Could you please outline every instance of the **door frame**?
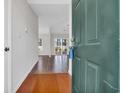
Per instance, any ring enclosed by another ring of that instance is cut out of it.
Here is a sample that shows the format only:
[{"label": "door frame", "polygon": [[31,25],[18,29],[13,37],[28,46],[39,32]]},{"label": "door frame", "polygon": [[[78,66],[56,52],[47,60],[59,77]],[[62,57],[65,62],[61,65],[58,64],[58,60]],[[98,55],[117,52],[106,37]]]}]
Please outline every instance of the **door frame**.
[{"label": "door frame", "polygon": [[[72,39],[72,0],[69,0],[69,25],[70,23],[69,28],[69,47],[70,49],[73,45],[71,41]],[[72,76],[72,59],[69,58],[69,70],[68,71],[71,76]]]},{"label": "door frame", "polygon": [[[12,81],[13,81],[12,78],[12,73],[13,75],[12,70],[12,63],[13,65],[12,60],[12,0],[4,0],[4,28],[6,28],[4,31],[4,36],[7,37],[7,42],[4,42],[4,48],[7,47],[9,47],[9,51],[7,52],[7,56],[4,52],[4,59],[7,59],[7,61],[4,61],[4,69],[8,71],[7,72],[6,74],[4,70],[4,76],[7,77],[7,86],[4,86],[4,92],[6,89],[7,93],[13,93],[13,89],[12,84],[13,86]],[[70,30],[69,31],[69,47],[73,46],[72,41],[71,43],[72,35],[72,0],[69,0],[70,4],[69,2],[69,17],[70,15],[69,21],[70,25],[69,26]],[[69,60],[69,71],[68,71],[71,76],[72,74],[72,60]],[[6,64],[8,65],[5,65]]]},{"label": "door frame", "polygon": [[[7,84],[5,85],[8,85],[4,87],[8,89],[5,89],[4,88],[4,92],[5,90],[9,93],[12,93],[12,50],[11,52],[12,48],[12,0],[4,0],[4,15],[5,13],[4,18],[5,23],[4,24],[4,28],[7,28],[4,30],[4,34],[5,38],[7,38],[5,43],[4,41],[4,47],[9,47],[9,51],[5,53],[7,53],[6,55],[4,52],[4,59],[8,58],[7,59],[5,62],[4,60],[4,66],[5,68],[4,69],[8,71],[6,71],[7,73],[4,72],[4,76],[7,76]],[[6,64],[8,65],[5,65]]]}]

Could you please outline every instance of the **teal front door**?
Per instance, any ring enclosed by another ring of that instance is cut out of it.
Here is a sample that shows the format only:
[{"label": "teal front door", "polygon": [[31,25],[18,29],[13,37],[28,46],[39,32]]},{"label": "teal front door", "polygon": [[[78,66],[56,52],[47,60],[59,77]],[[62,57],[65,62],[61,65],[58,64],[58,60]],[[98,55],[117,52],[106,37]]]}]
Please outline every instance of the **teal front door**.
[{"label": "teal front door", "polygon": [[73,93],[119,93],[119,0],[72,0],[72,26],[73,32],[72,30],[72,35],[74,42],[74,59],[72,65],[72,89]]}]

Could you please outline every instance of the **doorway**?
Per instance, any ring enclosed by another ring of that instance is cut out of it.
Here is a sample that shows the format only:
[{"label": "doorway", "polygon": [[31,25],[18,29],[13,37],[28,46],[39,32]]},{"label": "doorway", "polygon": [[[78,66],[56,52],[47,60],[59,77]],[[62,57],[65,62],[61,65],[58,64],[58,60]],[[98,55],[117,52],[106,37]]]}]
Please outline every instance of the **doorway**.
[{"label": "doorway", "polygon": [[[10,55],[6,55],[5,59],[6,58],[8,57],[12,59],[10,59],[5,62],[10,68],[8,70],[6,69],[5,78],[5,93],[32,93],[41,92],[46,93],[44,92],[50,91],[47,93],[57,93],[61,92],[66,93],[70,93],[71,91],[71,62],[69,58],[69,52],[71,28],[71,1],[67,0],[63,1],[52,0],[54,1],[44,0],[37,0],[39,1],[31,0],[6,0],[5,4],[7,8],[6,9],[6,21],[5,19],[7,30],[6,28],[5,32],[9,32],[8,37],[4,38],[10,41],[8,42],[12,44],[4,45],[10,48],[9,49],[6,53],[7,54],[12,54]],[[49,87],[49,90],[45,89]],[[50,87],[53,85],[52,89]],[[49,81],[49,83],[47,82],[45,81]],[[39,86],[43,86],[42,88]],[[12,37],[7,38],[10,36]],[[43,81],[45,82],[40,82]]]}]

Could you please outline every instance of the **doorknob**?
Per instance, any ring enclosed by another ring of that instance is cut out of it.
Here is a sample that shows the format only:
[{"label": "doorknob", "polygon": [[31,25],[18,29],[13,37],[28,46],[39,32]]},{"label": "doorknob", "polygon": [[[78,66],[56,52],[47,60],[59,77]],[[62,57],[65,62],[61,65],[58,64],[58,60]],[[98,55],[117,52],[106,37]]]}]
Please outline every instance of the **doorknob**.
[{"label": "doorknob", "polygon": [[75,40],[75,38],[73,36],[71,39],[71,47],[69,48],[74,48],[76,43]]},{"label": "doorknob", "polygon": [[7,52],[9,51],[9,48],[7,47],[5,47],[4,51]]},{"label": "doorknob", "polygon": [[70,49],[71,48],[75,48],[79,45],[78,44],[77,40],[73,37],[72,36],[71,43]]}]

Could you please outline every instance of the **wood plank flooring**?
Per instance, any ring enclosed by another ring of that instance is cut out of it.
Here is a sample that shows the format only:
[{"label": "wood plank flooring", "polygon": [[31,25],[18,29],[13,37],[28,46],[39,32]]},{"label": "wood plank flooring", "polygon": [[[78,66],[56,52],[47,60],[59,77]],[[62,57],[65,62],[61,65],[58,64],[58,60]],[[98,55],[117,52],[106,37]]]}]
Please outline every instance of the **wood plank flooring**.
[{"label": "wood plank flooring", "polygon": [[62,75],[62,73],[60,74],[30,74],[21,86],[16,93],[71,93],[71,78],[68,74],[64,73]]},{"label": "wood plank flooring", "polygon": [[[51,65],[49,65],[50,66],[49,68],[53,68],[49,70],[48,69],[47,67],[47,71],[46,68],[42,69],[40,68],[44,66],[42,65],[44,65],[49,66],[48,65],[49,64],[45,65],[47,64],[41,64],[39,62],[43,61],[43,63],[44,63],[46,59],[47,61],[47,59],[43,57],[45,60],[41,60],[40,58],[40,60],[35,66],[31,72],[20,87],[17,91],[16,93],[71,93],[71,76],[67,73],[63,73],[63,70],[56,71],[58,70],[56,69],[57,70],[52,70],[55,67],[53,66],[52,65],[50,62]],[[62,73],[55,73],[57,72],[61,72]],[[52,61],[53,63],[55,62],[53,61]]]},{"label": "wood plank flooring", "polygon": [[67,55],[57,55],[55,56],[50,56],[52,57],[46,56],[39,56],[39,61],[35,66],[32,71],[32,73],[38,74],[47,73],[67,73],[68,71],[68,59]]}]

